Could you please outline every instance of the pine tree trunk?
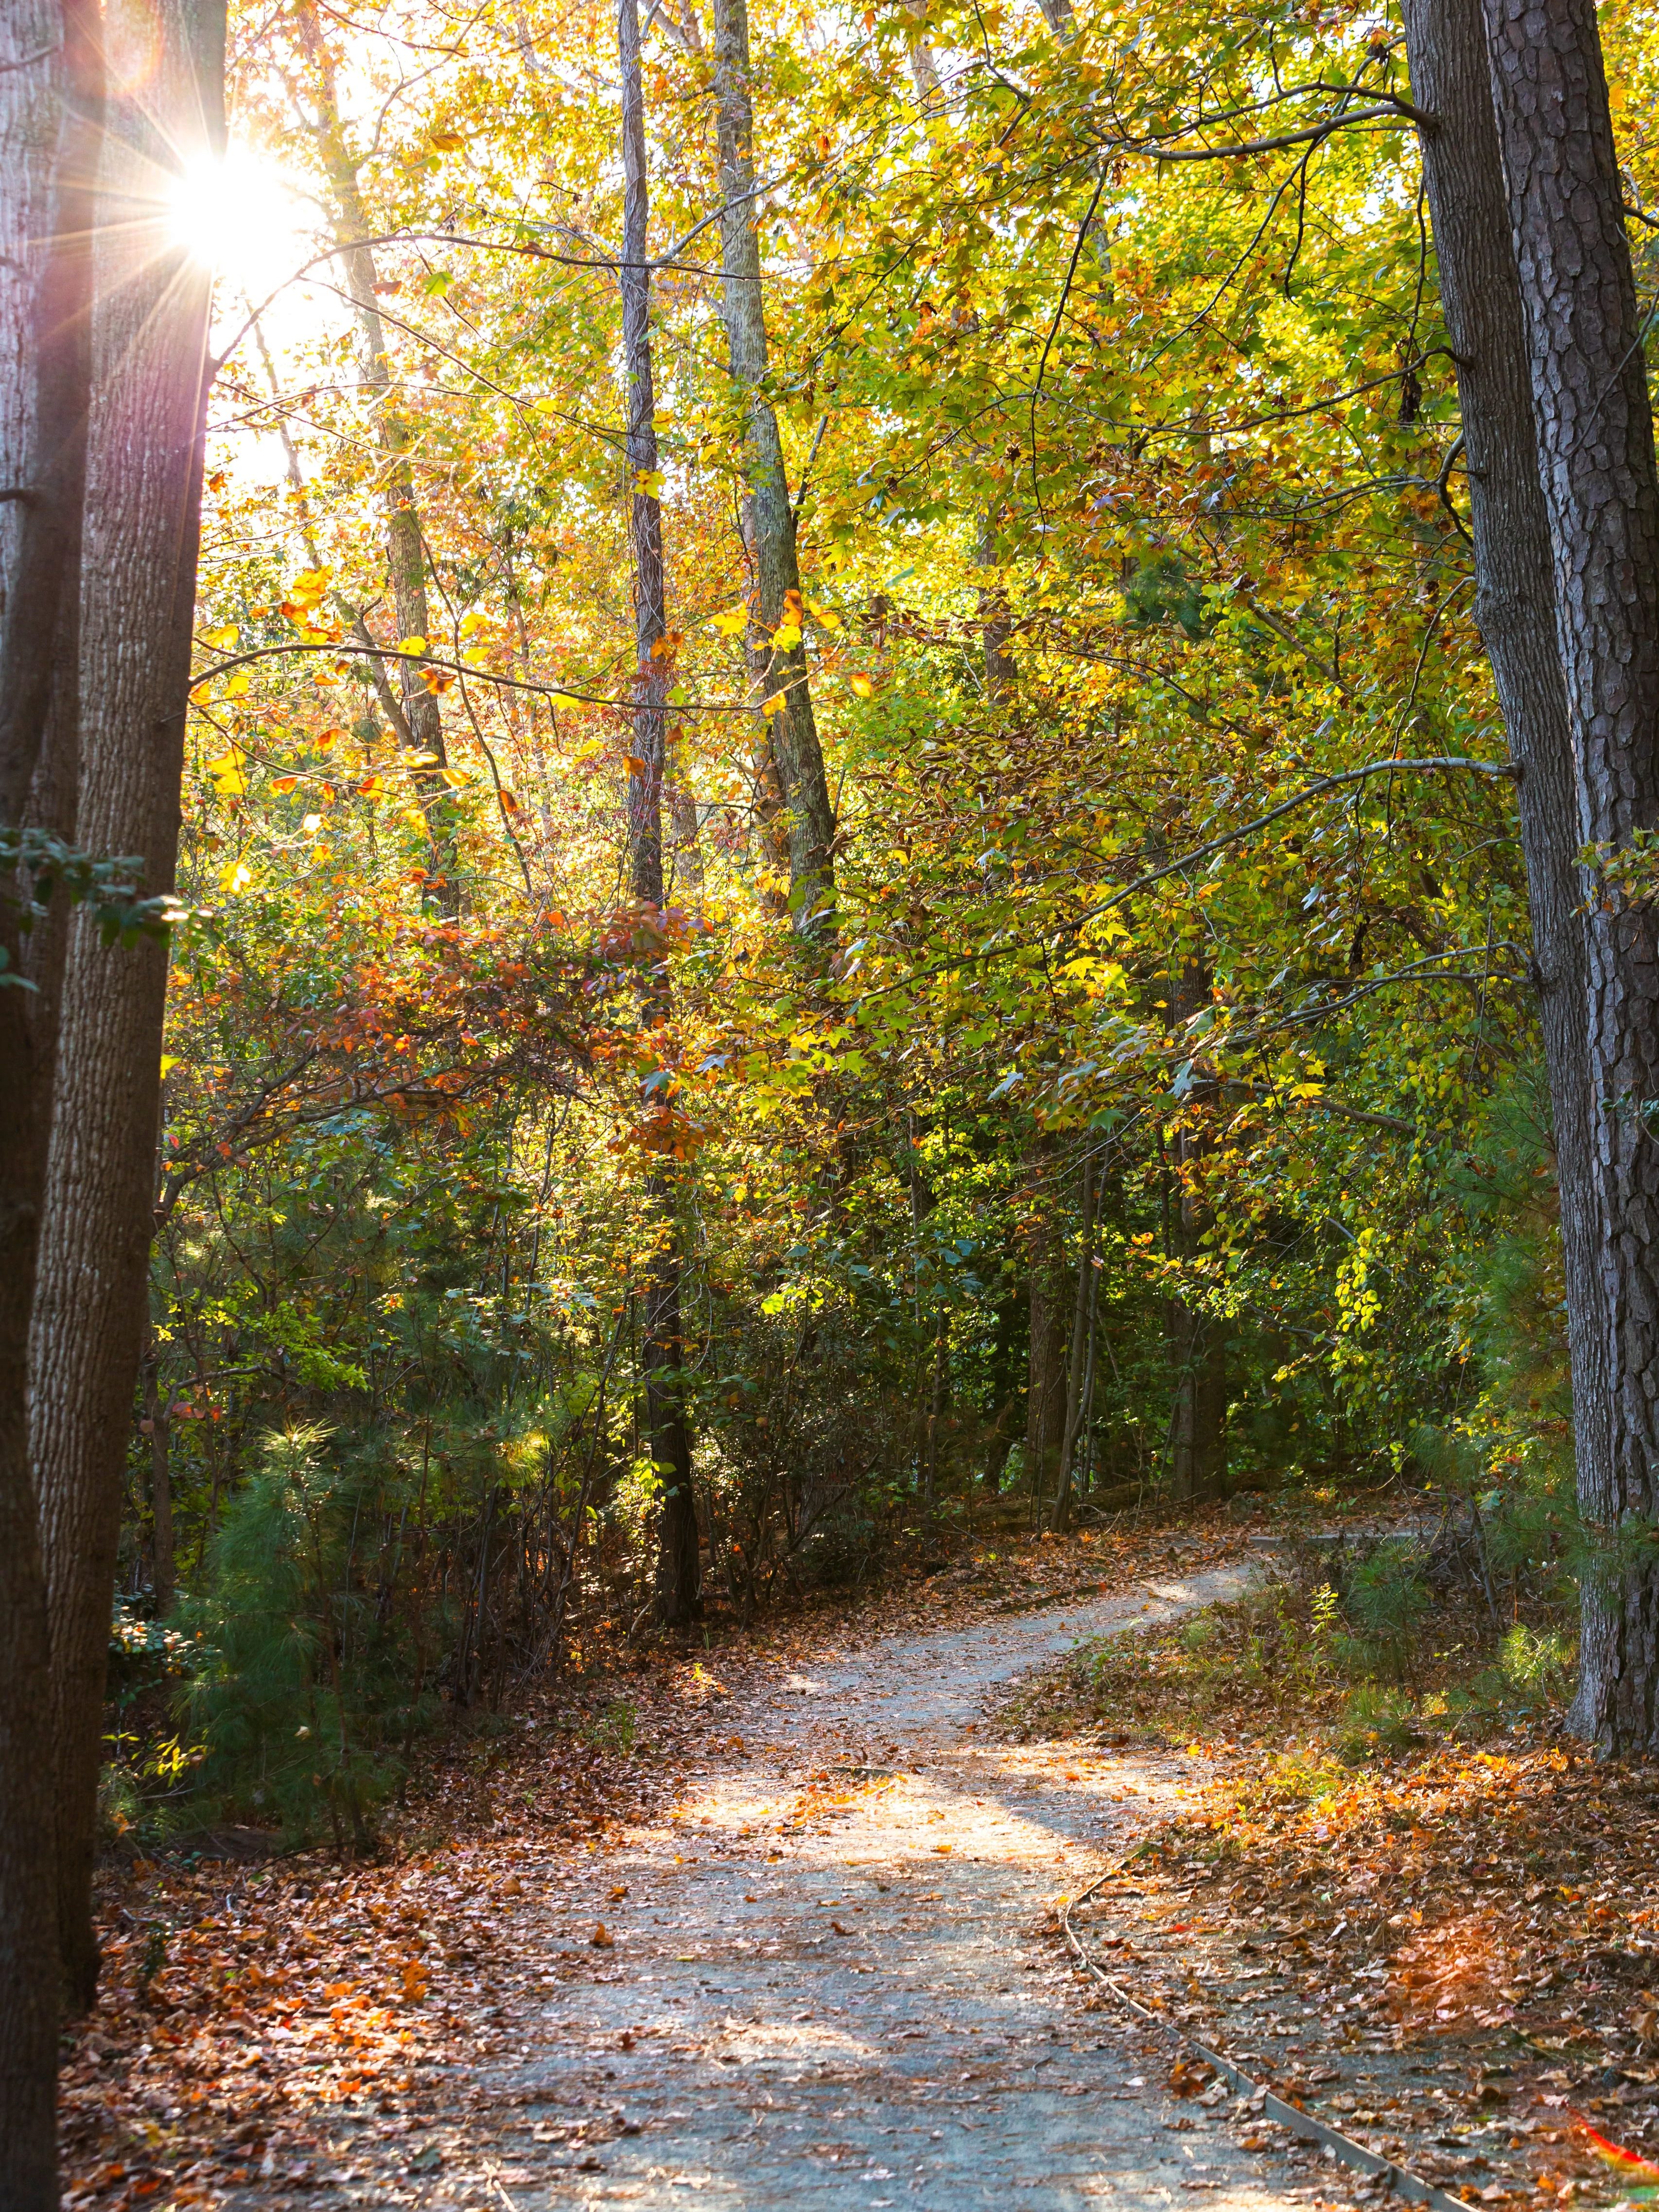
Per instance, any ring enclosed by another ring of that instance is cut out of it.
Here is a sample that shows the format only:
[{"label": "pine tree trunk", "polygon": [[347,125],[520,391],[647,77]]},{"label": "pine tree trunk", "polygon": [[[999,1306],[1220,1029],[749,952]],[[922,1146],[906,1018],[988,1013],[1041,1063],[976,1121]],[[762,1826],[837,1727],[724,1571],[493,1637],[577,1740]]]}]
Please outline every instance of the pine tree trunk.
[{"label": "pine tree trunk", "polygon": [[[1636,297],[1593,0],[1486,0],[1495,107],[1528,343],[1534,412],[1554,564],[1557,620],[1576,768],[1581,838],[1608,855],[1596,874],[1588,923],[1589,1036],[1597,1239],[1601,1249],[1611,1438],[1604,1488],[1583,1499],[1585,1522],[1610,1547],[1607,1571],[1587,1603],[1576,1720],[1583,1731],[1614,1753],[1659,1748],[1659,1574],[1650,1563],[1659,1467],[1659,1145],[1651,1115],[1659,1099],[1659,907],[1622,889],[1620,854],[1659,828],[1659,485],[1643,354],[1644,324]],[[1625,1523],[1649,1540],[1638,1551],[1612,1553]]]},{"label": "pine tree trunk", "polygon": [[[111,0],[106,33],[119,45],[143,33],[153,58],[138,92],[111,99],[100,181],[81,624],[82,732],[78,836],[94,852],[143,855],[147,893],[173,887],[199,523],[210,272],[156,233],[155,147],[183,164],[222,145],[224,0]],[[145,1324],[167,966],[161,945],[107,948],[84,909],[71,924],[64,983],[58,1079],[31,1338],[32,1441],[39,1486],[52,1640],[53,1732],[58,1748],[58,1922],[64,1984],[73,2005],[91,2004],[98,1972],[91,1895],[103,1699],[124,1471]]]},{"label": "pine tree trunk", "polygon": [[[809,686],[796,535],[776,416],[762,388],[769,368],[755,187],[748,0],[715,0],[714,74],[720,186],[723,197],[723,307],[732,374],[744,414],[744,461],[757,587],[761,702],[780,702],[769,719],[772,752],[788,820],[792,918],[801,935],[827,940],[834,930],[833,815]],[[794,643],[778,643],[779,630],[796,637]]]},{"label": "pine tree trunk", "polygon": [[[635,680],[634,755],[628,789],[632,893],[645,927],[653,927],[664,902],[662,815],[666,761],[667,623],[660,506],[654,487],[659,462],[649,315],[648,198],[637,0],[618,0],[618,33],[622,81],[625,199],[622,290],[629,394],[627,455],[630,478],[637,669]],[[679,1235],[673,1176],[659,1169],[647,1181],[656,1241],[646,1270],[641,1352],[646,1395],[645,1439],[663,1489],[658,1532],[657,1603],[665,1624],[683,1626],[696,1616],[700,1597],[698,1536],[684,1392]],[[650,1026],[665,1032],[672,1011],[665,953],[650,974],[643,994],[643,1012]],[[644,1101],[647,1114],[665,1109],[666,1102],[648,1082]]]},{"label": "pine tree trunk", "polygon": [[[0,507],[0,831],[43,828],[72,842],[78,718],[78,613],[90,359],[92,191],[103,93],[100,22],[91,5],[23,0],[0,20],[0,486],[29,494]],[[0,864],[0,951],[13,974],[27,966],[36,989],[0,985],[0,2203],[9,2212],[48,2212],[58,2204],[55,2102],[58,2013],[50,1642],[27,1416],[27,1350],[52,1099],[64,927],[37,929],[33,959],[24,963],[11,865]]]},{"label": "pine tree trunk", "polygon": [[[1498,137],[1481,0],[1405,0],[1404,18],[1414,100],[1435,119],[1423,136],[1422,155],[1448,337],[1456,362],[1477,585],[1476,613],[1520,775],[1518,801],[1542,1032],[1551,1097],[1564,1261],[1579,1499],[1588,1517],[1602,1518],[1612,1488],[1610,1407],[1588,1036],[1589,957],[1583,908],[1590,887],[1577,860],[1581,837],[1565,689],[1558,644],[1549,521],[1540,478],[1524,313]],[[1600,1603],[1591,1589],[1586,1641],[1595,1640]]]}]

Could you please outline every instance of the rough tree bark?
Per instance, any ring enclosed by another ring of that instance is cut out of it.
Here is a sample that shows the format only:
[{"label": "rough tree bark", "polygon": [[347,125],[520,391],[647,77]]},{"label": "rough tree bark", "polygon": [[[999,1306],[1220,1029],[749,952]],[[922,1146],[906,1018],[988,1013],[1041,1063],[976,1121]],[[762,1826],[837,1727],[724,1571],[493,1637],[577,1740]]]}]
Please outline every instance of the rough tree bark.
[{"label": "rough tree bark", "polygon": [[[73,840],[72,811],[44,819],[33,802],[44,793],[73,810],[80,562],[85,490],[85,424],[89,391],[93,188],[103,88],[98,11],[82,0],[21,0],[0,18],[0,834],[40,828]],[[33,964],[33,992],[14,981],[23,964],[19,900],[35,888],[25,869],[0,865],[0,2203],[10,2212],[46,2212],[57,2205],[55,2089],[58,2029],[49,1645],[44,1573],[27,1428],[27,1349],[51,1109],[63,931],[50,933],[55,957]]]},{"label": "rough tree bark", "polygon": [[[108,0],[104,30],[113,58],[130,46],[147,52],[149,68],[109,102],[100,183],[81,620],[81,767],[77,836],[89,850],[143,856],[147,894],[173,888],[199,524],[210,271],[169,237],[157,173],[222,150],[225,0]],[[52,1641],[52,1717],[57,1751],[58,1922],[62,1971],[71,2004],[90,2005],[99,1971],[91,1903],[103,1697],[125,1463],[144,1334],[167,953],[151,939],[130,950],[106,947],[84,909],[72,921],[64,978],[58,1067],[31,1340],[32,1443],[39,1485]]]},{"label": "rough tree bark", "polygon": [[1590,887],[1577,860],[1581,840],[1565,687],[1558,644],[1550,526],[1539,473],[1525,318],[1497,131],[1481,0],[1405,0],[1403,15],[1414,101],[1435,120],[1422,136],[1422,157],[1448,337],[1456,363],[1477,591],[1475,613],[1494,676],[1512,757],[1519,766],[1518,801],[1541,1024],[1551,1097],[1563,1248],[1579,1496],[1588,1515],[1599,1517],[1612,1486],[1607,1360],[1588,1036],[1589,966],[1583,906]]},{"label": "rough tree bark", "polygon": [[1577,774],[1580,837],[1601,851],[1588,917],[1588,1025],[1597,1237],[1601,1248],[1611,1437],[1605,1478],[1582,1500],[1585,1522],[1607,1546],[1603,1572],[1588,1575],[1576,1717],[1580,1729],[1613,1752],[1646,1751],[1659,1743],[1659,1585],[1652,1532],[1659,1498],[1659,913],[1650,890],[1624,884],[1652,867],[1632,847],[1659,829],[1659,489],[1638,307],[1594,0],[1486,0],[1489,58],[1529,353],[1534,414],[1553,557],[1558,630]]},{"label": "rough tree bark", "polygon": [[[634,760],[627,786],[632,891],[643,933],[654,936],[664,902],[663,798],[667,761],[666,708],[669,663],[660,506],[653,488],[659,465],[650,326],[648,197],[637,0],[618,0],[618,42],[622,78],[624,227],[621,281],[629,408],[627,459],[630,480],[637,665],[634,688]],[[647,1182],[655,1241],[645,1268],[641,1341],[646,1389],[645,1436],[663,1489],[658,1532],[657,1603],[665,1623],[682,1626],[696,1616],[700,1594],[698,1536],[684,1384],[678,1226],[672,1175],[659,1167]],[[644,1018],[652,1028],[665,1031],[672,1011],[665,953],[651,968],[642,996]],[[644,1104],[647,1115],[664,1111],[656,1079],[647,1079]]]},{"label": "rough tree bark", "polygon": [[805,937],[827,937],[833,929],[835,823],[809,686],[796,535],[776,416],[763,390],[768,366],[755,181],[749,23],[746,0],[714,0],[714,73],[720,177],[723,201],[723,308],[732,374],[744,410],[744,463],[756,582],[763,702],[781,701],[769,718],[772,753],[788,819],[792,918]]}]

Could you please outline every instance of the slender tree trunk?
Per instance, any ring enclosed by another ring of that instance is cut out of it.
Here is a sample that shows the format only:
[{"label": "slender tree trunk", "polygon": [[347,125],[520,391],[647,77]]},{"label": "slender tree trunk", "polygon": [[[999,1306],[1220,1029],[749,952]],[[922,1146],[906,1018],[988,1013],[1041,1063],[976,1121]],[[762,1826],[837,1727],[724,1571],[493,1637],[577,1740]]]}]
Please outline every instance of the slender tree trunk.
[{"label": "slender tree trunk", "polygon": [[[1577,860],[1581,839],[1565,688],[1557,638],[1550,526],[1540,477],[1525,319],[1497,131],[1481,0],[1407,0],[1403,10],[1414,100],[1436,120],[1423,135],[1422,155],[1448,336],[1456,362],[1477,585],[1476,612],[1504,714],[1511,753],[1520,768],[1518,803],[1556,1152],[1579,1496],[1588,1518],[1603,1518],[1612,1485],[1608,1363],[1588,1038],[1589,967],[1583,908],[1590,886]],[[1586,1648],[1600,1632],[1599,1597],[1590,1589]]]},{"label": "slender tree trunk", "polygon": [[1528,341],[1534,411],[1554,564],[1557,619],[1577,775],[1580,837],[1602,850],[1588,916],[1589,1030],[1597,1234],[1601,1248],[1611,1440],[1605,1479],[1583,1500],[1585,1521],[1609,1546],[1605,1573],[1589,1576],[1575,1720],[1584,1733],[1615,1753],[1659,1747],[1659,1572],[1652,1563],[1651,1528],[1659,1507],[1659,911],[1645,884],[1626,891],[1625,869],[1640,879],[1652,866],[1631,848],[1659,829],[1659,486],[1637,303],[1594,0],[1486,0],[1495,107]]},{"label": "slender tree trunk", "polygon": [[[352,152],[340,109],[335,63],[311,0],[301,0],[293,19],[313,71],[313,137],[338,211],[336,229],[346,289],[358,324],[362,379],[374,400],[386,519],[387,564],[398,639],[428,638],[431,622],[422,530],[411,460],[412,436],[393,392],[390,349],[378,298],[378,272],[373,248],[363,241],[375,234],[363,206],[360,178],[362,159]],[[452,917],[459,912],[459,864],[451,802],[442,773],[448,762],[441,708],[417,663],[404,659],[397,664],[399,696],[384,701],[399,736],[422,764],[410,770],[432,848],[432,890],[441,909]]]},{"label": "slender tree trunk", "polygon": [[[632,891],[645,928],[654,928],[665,902],[662,817],[666,760],[667,630],[660,506],[654,488],[659,462],[649,317],[648,198],[637,0],[618,0],[618,33],[622,79],[625,200],[622,291],[629,393],[628,463],[630,474],[637,666],[635,684],[634,753],[628,792]],[[658,1535],[658,1606],[665,1624],[682,1626],[696,1615],[700,1595],[698,1536],[684,1394],[679,1238],[673,1176],[661,1168],[647,1182],[656,1239],[646,1268],[641,1352],[646,1387],[646,1441],[663,1488]],[[665,1036],[672,1009],[665,951],[651,973],[643,994],[646,1020]],[[663,1111],[666,1103],[654,1079],[647,1079],[647,1113]]]},{"label": "slender tree trunk", "polygon": [[[78,718],[78,612],[90,358],[92,191],[101,115],[102,60],[98,13],[82,0],[21,0],[0,20],[0,488],[27,495],[0,502],[0,835],[40,828],[72,842]],[[36,931],[49,950],[30,963],[34,991],[0,979],[0,2202],[9,2212],[47,2212],[57,2205],[55,2092],[58,2029],[49,1629],[27,1418],[27,1352],[52,1095],[64,929]],[[17,900],[33,889],[28,869],[0,860],[0,954],[8,979],[24,969]]]},{"label": "slender tree trunk", "polygon": [[1027,1470],[1034,1506],[1047,1495],[1049,1476],[1056,1468],[1063,1436],[1065,1413],[1065,1279],[1061,1255],[1052,1220],[1045,1216],[1040,1223],[1032,1253],[1030,1281],[1030,1322],[1025,1452]]},{"label": "slender tree trunk", "polygon": [[[1173,1498],[1187,1503],[1218,1497],[1224,1487],[1226,1465],[1227,1336],[1225,1322],[1184,1297],[1167,1300],[1169,1351],[1174,1387],[1170,1436],[1170,1483]],[[1183,1120],[1172,1141],[1176,1202],[1170,1213],[1170,1240],[1174,1254],[1187,1261],[1198,1256],[1211,1218],[1200,1186],[1201,1161],[1208,1143],[1207,1130]],[[1210,1001],[1210,976],[1201,961],[1189,960],[1171,982],[1172,1026],[1176,1027]],[[1189,1094],[1188,1107],[1198,1107],[1214,1087],[1206,1083]]]},{"label": "slender tree trunk", "polygon": [[1073,1464],[1083,1401],[1084,1372],[1086,1358],[1092,1287],[1096,1192],[1095,1166],[1092,1157],[1085,1152],[1082,1170],[1081,1209],[1082,1237],[1067,1364],[1066,1402],[1053,1526],[1063,1533],[1070,1525]]},{"label": "slender tree trunk", "polygon": [[757,588],[761,702],[770,725],[772,752],[788,818],[792,916],[798,933],[826,939],[834,929],[833,813],[810,693],[796,536],[776,416],[763,389],[768,365],[755,186],[748,0],[714,0],[714,70],[720,186],[723,197],[723,308],[732,378],[744,409],[744,462]]},{"label": "slender tree trunk", "polygon": [[[143,855],[148,893],[171,890],[174,878],[199,523],[210,272],[171,240],[156,207],[157,148],[179,165],[222,147],[224,0],[112,0],[106,32],[119,46],[143,33],[153,58],[139,91],[111,100],[101,175],[81,622],[82,750],[78,836],[93,851]],[[91,2004],[99,1969],[91,1900],[103,1697],[124,1470],[144,1330],[167,969],[165,947],[148,939],[131,950],[106,947],[84,910],[72,922],[64,985],[58,1071],[31,1343],[32,1437],[39,1486],[52,1648],[52,1723],[58,1751],[58,1923],[64,1986],[76,2007]]]},{"label": "slender tree trunk", "polygon": [[171,1395],[161,1382],[159,1348],[151,1328],[145,1358],[145,1415],[149,1424],[154,1617],[160,1621],[171,1611],[177,1590],[176,1547],[173,1519],[170,1456]]}]

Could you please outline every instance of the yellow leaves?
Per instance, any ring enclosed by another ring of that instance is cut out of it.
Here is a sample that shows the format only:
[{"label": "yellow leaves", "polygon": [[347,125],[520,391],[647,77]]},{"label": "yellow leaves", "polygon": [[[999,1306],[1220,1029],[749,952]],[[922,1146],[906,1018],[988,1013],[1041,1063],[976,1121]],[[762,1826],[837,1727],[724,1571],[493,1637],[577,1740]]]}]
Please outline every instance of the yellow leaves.
[{"label": "yellow leaves", "polygon": [[224,686],[223,695],[226,698],[233,700],[245,696],[250,689],[250,679],[246,671],[238,671],[228,678]]},{"label": "yellow leaves", "polygon": [[185,1064],[179,1056],[164,1054],[161,1056],[160,1066],[161,1077],[164,1079],[175,1066]]},{"label": "yellow leaves", "polygon": [[729,638],[740,635],[747,626],[748,614],[746,608],[739,606],[711,617],[710,625],[720,635]]},{"label": "yellow leaves", "polygon": [[248,787],[248,781],[241,759],[233,752],[208,763],[208,772],[213,782],[216,793],[220,798],[234,801],[245,795]]},{"label": "yellow leaves", "polygon": [[769,720],[782,711],[787,702],[787,694],[781,691],[763,700],[761,709],[763,715]]},{"label": "yellow leaves", "polygon": [[849,689],[857,698],[868,699],[873,696],[875,687],[871,678],[866,674],[860,672],[850,675],[847,679]]},{"label": "yellow leaves", "polygon": [[441,772],[442,781],[453,790],[465,789],[472,779],[470,771],[446,766]]},{"label": "yellow leaves", "polygon": [[331,572],[324,567],[300,572],[289,588],[288,599],[302,609],[314,609],[326,595],[331,584]]},{"label": "yellow leaves", "polygon": [[414,635],[402,640],[397,649],[399,653],[412,656],[423,656],[428,652],[428,641],[424,635]]},{"label": "yellow leaves", "polygon": [[603,741],[598,738],[588,738],[574,748],[571,757],[575,763],[583,763],[594,760],[605,752],[605,747]]},{"label": "yellow leaves", "polygon": [[385,779],[378,775],[371,775],[356,784],[357,794],[373,799],[380,796],[386,789]]},{"label": "yellow leaves", "polygon": [[240,629],[236,624],[228,624],[211,629],[205,634],[204,642],[211,650],[234,650],[240,643]]},{"label": "yellow leaves", "polygon": [[323,817],[320,813],[310,812],[304,816],[301,825],[303,832],[307,835],[314,835],[322,826]]},{"label": "yellow leaves", "polygon": [[649,471],[636,468],[631,481],[631,488],[634,495],[659,501],[665,482],[664,472],[659,469]]},{"label": "yellow leaves", "polygon": [[246,863],[239,861],[228,864],[218,872],[218,884],[222,893],[227,896],[235,896],[250,886],[253,881],[252,873]]},{"label": "yellow leaves", "polygon": [[773,635],[772,643],[775,650],[784,653],[793,652],[802,644],[803,630],[798,623],[787,622],[781,624]]},{"label": "yellow leaves", "polygon": [[444,152],[462,150],[467,143],[465,133],[447,127],[432,130],[428,134],[428,143],[434,149]]},{"label": "yellow leaves", "polygon": [[804,605],[821,627],[828,630],[834,630],[841,627],[842,619],[839,611],[815,599],[806,598]]},{"label": "yellow leaves", "polygon": [[475,609],[463,616],[459,624],[459,635],[465,639],[471,638],[487,625],[488,617]]}]

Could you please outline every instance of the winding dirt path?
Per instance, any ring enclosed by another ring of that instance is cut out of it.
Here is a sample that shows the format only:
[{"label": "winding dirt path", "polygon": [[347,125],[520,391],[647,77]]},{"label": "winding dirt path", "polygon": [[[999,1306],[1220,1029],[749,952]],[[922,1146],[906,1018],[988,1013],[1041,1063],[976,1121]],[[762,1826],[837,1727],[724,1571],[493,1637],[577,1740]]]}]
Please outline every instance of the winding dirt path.
[{"label": "winding dirt path", "polygon": [[433,2123],[386,2120],[335,2146],[334,2202],[586,2207],[894,2208],[1172,2206],[1197,2192],[1251,2211],[1312,2197],[1313,2184],[1278,2151],[1247,2152],[1228,2121],[1167,2096],[1168,2049],[1093,2007],[1055,1949],[1050,1908],[1185,1786],[1182,1760],[979,1741],[986,1694],[1087,1635],[1130,1631],[1242,1591],[1255,1570],[1247,1564],[1142,1583],[1131,1592],[945,1633],[891,1637],[820,1674],[762,1664],[720,1708],[732,1726],[724,1753],[696,1773],[671,1818],[573,1872],[568,1860],[530,1869],[511,1905],[514,1954],[545,1969],[479,2021],[477,2060],[455,2072]]}]

